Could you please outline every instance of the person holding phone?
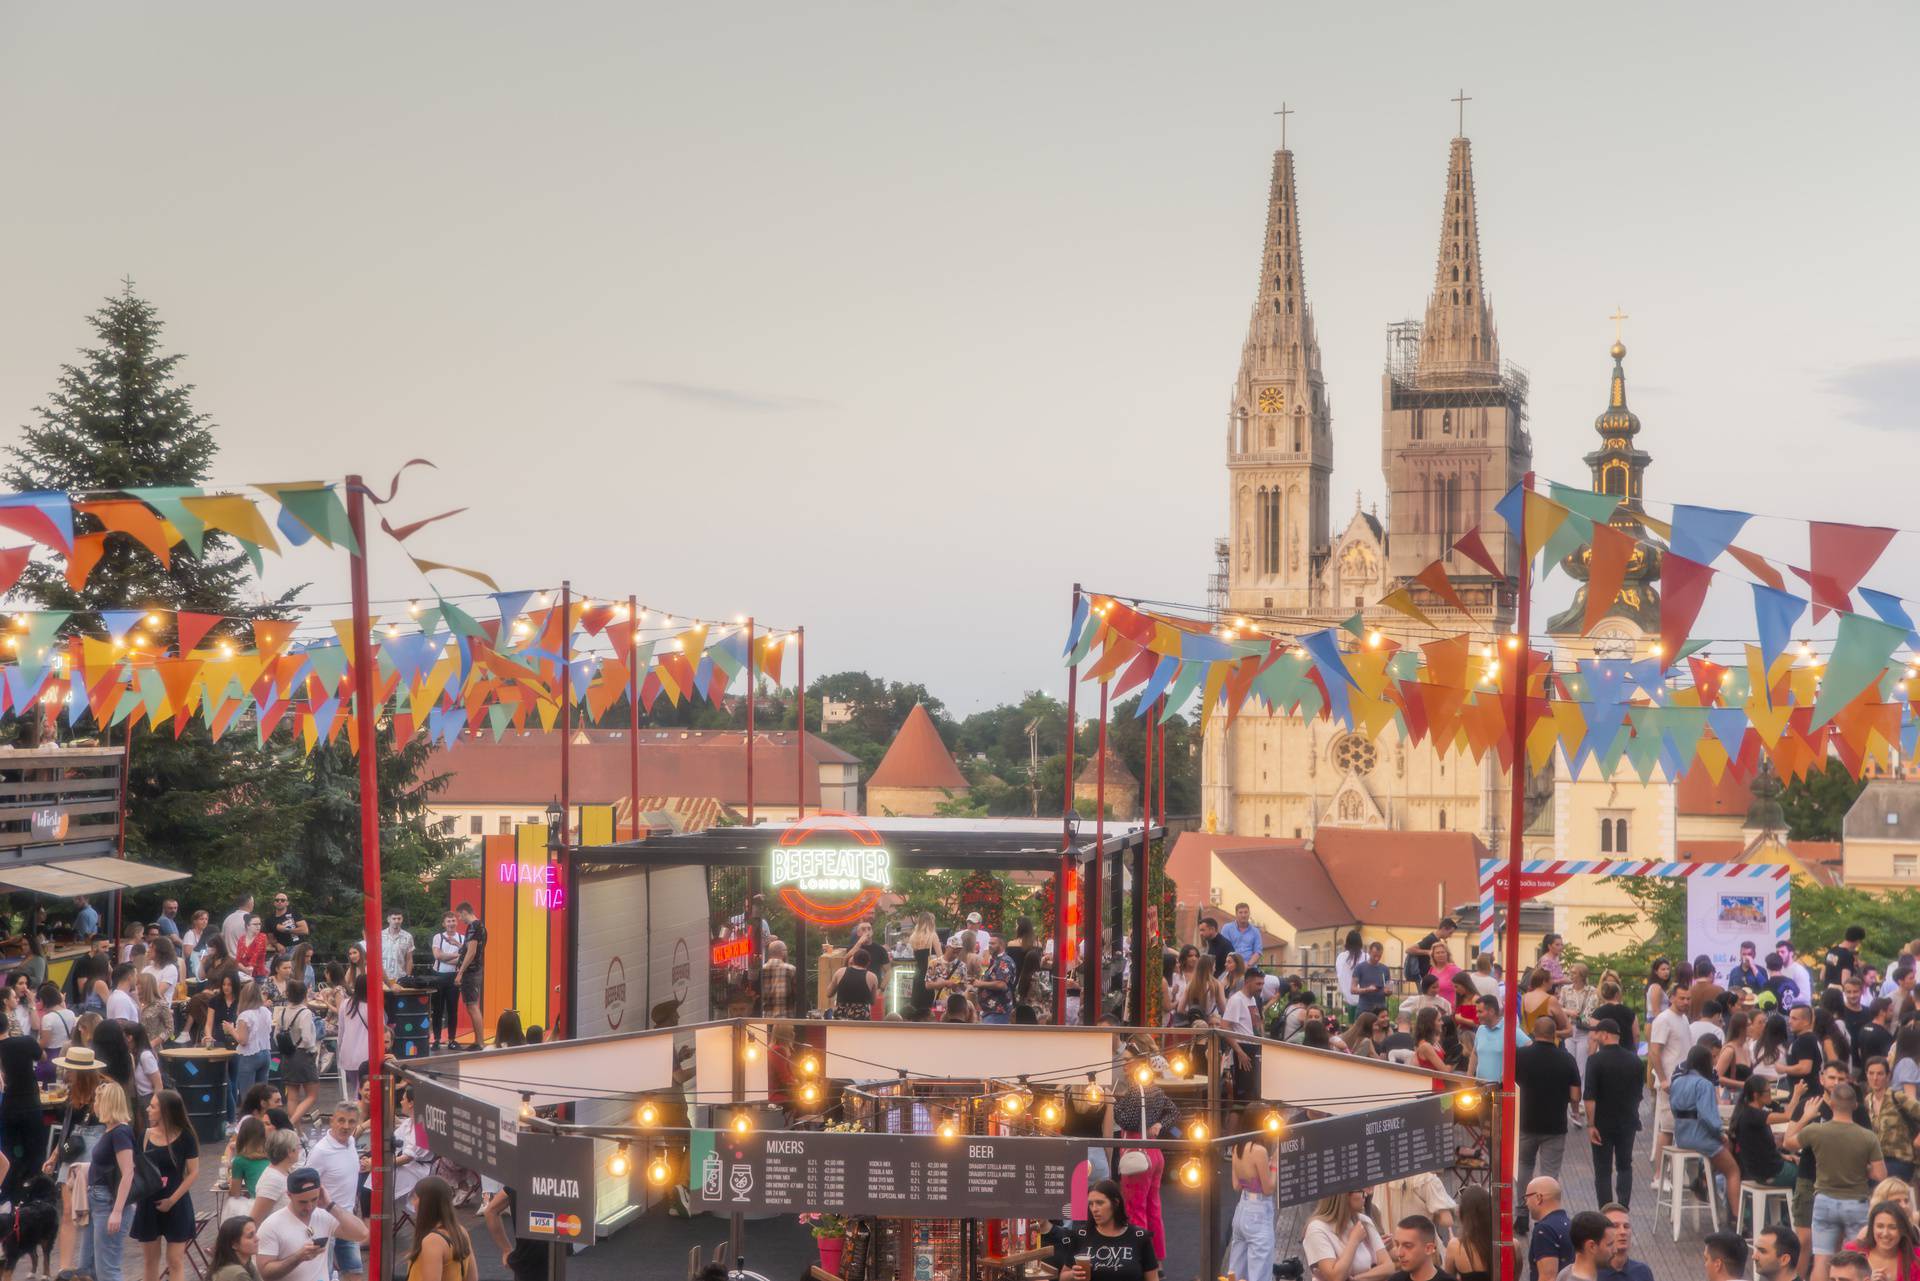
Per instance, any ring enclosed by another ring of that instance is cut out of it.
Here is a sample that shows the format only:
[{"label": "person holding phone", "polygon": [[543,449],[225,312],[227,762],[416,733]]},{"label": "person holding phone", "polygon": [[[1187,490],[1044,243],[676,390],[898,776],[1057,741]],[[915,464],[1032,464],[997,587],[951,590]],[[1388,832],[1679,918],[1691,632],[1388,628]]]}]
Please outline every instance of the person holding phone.
[{"label": "person holding phone", "polygon": [[325,1281],[329,1271],[329,1253],[335,1238],[356,1244],[367,1240],[368,1228],[348,1207],[331,1201],[325,1192],[319,1172],[310,1167],[298,1167],[287,1176],[288,1204],[272,1213],[259,1225],[256,1263],[263,1281]]}]

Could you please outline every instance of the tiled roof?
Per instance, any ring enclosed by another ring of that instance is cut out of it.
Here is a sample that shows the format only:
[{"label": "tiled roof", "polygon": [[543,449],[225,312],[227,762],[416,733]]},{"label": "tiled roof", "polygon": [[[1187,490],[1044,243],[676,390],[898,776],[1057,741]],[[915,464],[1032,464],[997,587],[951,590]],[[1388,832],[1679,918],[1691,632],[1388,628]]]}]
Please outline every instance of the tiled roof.
[{"label": "tiled roof", "polygon": [[[1178,887],[1181,902],[1206,904],[1214,854],[1245,883],[1298,928],[1315,929],[1347,923],[1407,925],[1437,920],[1454,906],[1478,898],[1478,862],[1488,851],[1474,834],[1459,832],[1404,832],[1321,827],[1312,842],[1190,832],[1179,835],[1169,856],[1167,871]],[[1323,884],[1342,906],[1329,920],[1328,904],[1318,886]],[[1303,887],[1283,892],[1272,876],[1303,880]],[[1285,905],[1291,902],[1314,925],[1301,922]],[[1263,875],[1264,865],[1280,870]],[[1268,898],[1268,885],[1279,898]]]},{"label": "tiled roof", "polygon": [[1279,913],[1297,930],[1320,930],[1351,924],[1355,919],[1321,862],[1300,843],[1288,842],[1262,848],[1221,851],[1218,861],[1266,905]]},{"label": "tiled roof", "polygon": [[[510,730],[496,743],[488,730],[462,735],[453,749],[436,749],[426,767],[425,776],[448,775],[447,787],[433,795],[431,803],[440,808],[463,805],[544,805],[558,796],[560,734]],[[746,800],[746,752],[743,732],[642,729],[638,738],[641,797],[700,797],[742,809]],[[576,804],[614,804],[630,794],[630,742],[624,730],[587,730],[571,749],[571,797]],[[795,804],[797,733],[789,730],[756,732],[754,743],[754,792],[756,803],[787,806]],[[857,763],[857,759],[813,733],[806,737],[805,804],[819,805],[819,765]]]},{"label": "tiled roof", "polygon": [[969,785],[954,761],[923,705],[915,704],[867,784],[869,788],[915,788],[965,790]]},{"label": "tiled roof", "polygon": [[1724,772],[1719,783],[1714,782],[1704,766],[1697,763],[1679,778],[1676,788],[1675,804],[1677,814],[1696,816],[1731,816],[1744,819],[1754,799],[1749,784],[1738,779],[1731,768]]},{"label": "tiled roof", "polygon": [[1920,781],[1877,779],[1869,782],[1849,810],[1844,820],[1843,833],[1847,840],[1920,840]]},{"label": "tiled roof", "polygon": [[[1117,786],[1137,785],[1137,779],[1110,746],[1105,754],[1106,764],[1106,783]],[[1098,767],[1100,758],[1097,753],[1089,756],[1077,776],[1076,783],[1092,785],[1099,781]]]}]

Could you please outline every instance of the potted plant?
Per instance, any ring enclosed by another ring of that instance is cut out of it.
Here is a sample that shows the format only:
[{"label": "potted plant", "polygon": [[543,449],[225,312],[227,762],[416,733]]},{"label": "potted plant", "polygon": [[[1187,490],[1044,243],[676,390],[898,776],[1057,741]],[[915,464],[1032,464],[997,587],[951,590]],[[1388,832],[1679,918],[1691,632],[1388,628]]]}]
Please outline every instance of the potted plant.
[{"label": "potted plant", "polygon": [[799,1222],[810,1229],[816,1241],[822,1270],[835,1276],[840,1276],[848,1222],[844,1216],[828,1213],[806,1213],[798,1216]]}]

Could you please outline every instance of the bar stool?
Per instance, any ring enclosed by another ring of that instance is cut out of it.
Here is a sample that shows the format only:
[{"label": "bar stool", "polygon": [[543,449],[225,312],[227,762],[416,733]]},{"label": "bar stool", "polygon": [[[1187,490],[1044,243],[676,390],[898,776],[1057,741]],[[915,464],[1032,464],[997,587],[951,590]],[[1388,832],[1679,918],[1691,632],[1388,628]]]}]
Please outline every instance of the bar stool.
[{"label": "bar stool", "polygon": [[[1656,1230],[1662,1202],[1666,1205],[1672,1225],[1672,1239],[1677,1242],[1680,1238],[1682,1214],[1690,1210],[1694,1213],[1697,1227],[1699,1214],[1703,1209],[1710,1215],[1714,1231],[1719,1231],[1718,1205],[1711,1168],[1703,1154],[1670,1145],[1665,1152],[1667,1164],[1665,1187],[1657,1191],[1654,1212]],[[1709,1194],[1704,1202],[1697,1198],[1687,1200],[1692,1170],[1696,1165],[1706,1183]]]},{"label": "bar stool", "polygon": [[[1791,1226],[1791,1190],[1757,1184],[1745,1181],[1742,1185],[1740,1213],[1741,1223],[1750,1223],[1749,1244],[1754,1244],[1762,1230],[1774,1222]],[[1771,1207],[1777,1203],[1780,1208],[1777,1216],[1773,1215]],[[1735,1227],[1738,1231],[1741,1225],[1736,1223]]]}]

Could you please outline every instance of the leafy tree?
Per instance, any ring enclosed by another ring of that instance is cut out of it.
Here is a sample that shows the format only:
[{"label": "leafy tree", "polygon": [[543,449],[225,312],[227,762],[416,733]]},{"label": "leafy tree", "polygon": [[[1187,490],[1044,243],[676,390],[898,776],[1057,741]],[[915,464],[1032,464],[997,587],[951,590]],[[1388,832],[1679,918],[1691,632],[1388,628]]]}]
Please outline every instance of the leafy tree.
[{"label": "leafy tree", "polygon": [[1828,759],[1823,770],[1787,782],[1779,798],[1788,824],[1788,835],[1791,840],[1835,841],[1841,839],[1844,817],[1866,785],[1866,780],[1854,778],[1838,760]]},{"label": "leafy tree", "polygon": [[1590,914],[1583,923],[1600,935],[1619,936],[1623,945],[1616,951],[1576,957],[1587,961],[1595,977],[1610,969],[1621,975],[1624,1000],[1644,1016],[1644,979],[1656,957],[1679,958],[1686,942],[1686,881],[1678,879],[1634,878],[1607,878],[1607,883],[1621,890],[1635,904],[1630,911]]}]

